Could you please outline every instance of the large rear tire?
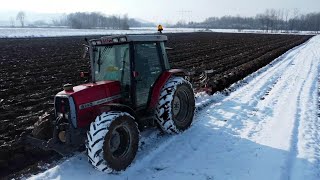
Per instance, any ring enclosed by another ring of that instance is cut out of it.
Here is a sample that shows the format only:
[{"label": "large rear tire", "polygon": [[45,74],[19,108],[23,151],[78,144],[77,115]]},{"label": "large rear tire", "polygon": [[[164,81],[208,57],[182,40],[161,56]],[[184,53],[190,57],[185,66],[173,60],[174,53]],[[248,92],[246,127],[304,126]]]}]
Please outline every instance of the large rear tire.
[{"label": "large rear tire", "polygon": [[113,111],[111,112],[104,113],[97,117],[95,121],[90,124],[90,129],[87,133],[88,141],[86,145],[88,158],[92,165],[98,170],[108,172],[124,170],[131,164],[135,157],[138,149],[139,139],[139,132],[138,127],[133,117],[127,113]]},{"label": "large rear tire", "polygon": [[189,128],[192,123],[195,107],[195,102],[194,93],[191,85],[188,81],[181,77],[173,77],[169,79],[161,91],[157,108],[156,109],[156,118],[161,128],[166,132],[172,134],[181,132]]}]

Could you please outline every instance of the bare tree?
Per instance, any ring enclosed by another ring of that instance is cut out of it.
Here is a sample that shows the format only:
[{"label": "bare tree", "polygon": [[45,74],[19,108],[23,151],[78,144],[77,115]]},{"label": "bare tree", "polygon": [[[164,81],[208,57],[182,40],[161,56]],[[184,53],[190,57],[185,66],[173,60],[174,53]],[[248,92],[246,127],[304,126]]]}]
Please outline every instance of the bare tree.
[{"label": "bare tree", "polygon": [[122,19],[122,22],[121,29],[128,30],[129,30],[129,26],[128,23],[129,19],[127,14],[125,14]]},{"label": "bare tree", "polygon": [[24,28],[25,23],[25,19],[26,15],[23,11],[22,11],[18,12],[18,13],[16,17],[16,21],[17,19],[20,23],[22,28],[23,26]]},{"label": "bare tree", "polygon": [[295,8],[297,9],[294,9],[293,14],[293,18],[291,22],[291,30],[293,33],[293,30],[297,31],[298,25],[299,13],[299,9]]},{"label": "bare tree", "polygon": [[277,11],[274,9],[270,9],[269,12],[268,17],[269,15],[270,25],[270,30],[271,32],[275,31],[277,24]]},{"label": "bare tree", "polygon": [[290,12],[289,8],[288,10],[287,8],[285,11],[285,22],[286,28],[286,32],[288,32],[288,20],[290,19],[288,19]]}]

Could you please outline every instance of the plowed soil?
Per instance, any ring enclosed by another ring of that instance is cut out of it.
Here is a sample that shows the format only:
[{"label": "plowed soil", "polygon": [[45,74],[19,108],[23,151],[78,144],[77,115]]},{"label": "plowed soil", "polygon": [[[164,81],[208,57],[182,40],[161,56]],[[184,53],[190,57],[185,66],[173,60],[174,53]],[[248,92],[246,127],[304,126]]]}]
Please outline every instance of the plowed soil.
[{"label": "plowed soil", "polygon": [[[57,159],[59,156],[52,152],[44,152],[40,150],[30,149],[15,142],[16,137],[25,131],[29,133],[33,130],[33,125],[38,119],[42,115],[52,109],[54,95],[62,89],[62,85],[68,83],[75,85],[84,83],[84,80],[80,78],[79,74],[81,70],[86,70],[89,62],[88,59],[82,59],[83,49],[82,44],[85,44],[84,37],[56,37],[52,38],[32,38],[10,39],[0,39],[0,156],[0,177],[14,174],[35,164],[40,161],[48,161],[48,159]],[[169,50],[168,55],[172,68],[183,68],[189,70],[193,69],[197,70],[209,69],[213,69],[214,73],[210,77],[209,83],[215,91],[221,90],[264,66],[288,50],[308,40],[312,36],[282,35],[248,34],[214,33],[186,33],[184,34],[167,34],[169,41],[166,45],[175,49],[170,51]]]}]

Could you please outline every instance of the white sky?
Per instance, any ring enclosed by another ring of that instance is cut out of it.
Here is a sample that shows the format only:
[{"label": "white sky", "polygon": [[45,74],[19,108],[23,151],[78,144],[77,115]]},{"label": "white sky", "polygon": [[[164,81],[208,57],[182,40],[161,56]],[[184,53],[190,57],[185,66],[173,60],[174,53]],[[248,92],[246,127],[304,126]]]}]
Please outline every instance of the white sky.
[{"label": "white sky", "polygon": [[231,15],[254,16],[255,14],[263,12],[266,8],[285,9],[290,9],[299,8],[301,13],[316,12],[320,12],[320,0],[0,0],[0,16],[4,16],[5,12],[23,10],[28,12],[49,13],[67,13],[80,11],[84,12],[98,11],[109,15],[112,14],[127,14],[131,17],[156,22],[168,22],[173,23],[179,20],[183,19],[187,21],[191,20],[196,21],[203,21],[206,17],[215,16]]}]

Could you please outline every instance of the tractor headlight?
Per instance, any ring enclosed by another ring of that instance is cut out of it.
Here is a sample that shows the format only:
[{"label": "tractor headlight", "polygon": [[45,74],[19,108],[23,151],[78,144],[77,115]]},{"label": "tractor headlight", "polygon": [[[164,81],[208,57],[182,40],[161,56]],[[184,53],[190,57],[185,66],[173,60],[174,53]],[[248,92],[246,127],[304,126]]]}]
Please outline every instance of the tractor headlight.
[{"label": "tractor headlight", "polygon": [[114,43],[118,43],[119,42],[118,38],[114,38],[112,39]]},{"label": "tractor headlight", "polygon": [[59,118],[63,118],[68,120],[69,118],[69,113],[64,113],[58,112],[57,115]]},{"label": "tractor headlight", "polygon": [[120,42],[126,42],[127,41],[126,37],[120,37]]},{"label": "tractor headlight", "polygon": [[64,117],[64,114],[59,112],[57,113],[57,117],[62,118]]}]

